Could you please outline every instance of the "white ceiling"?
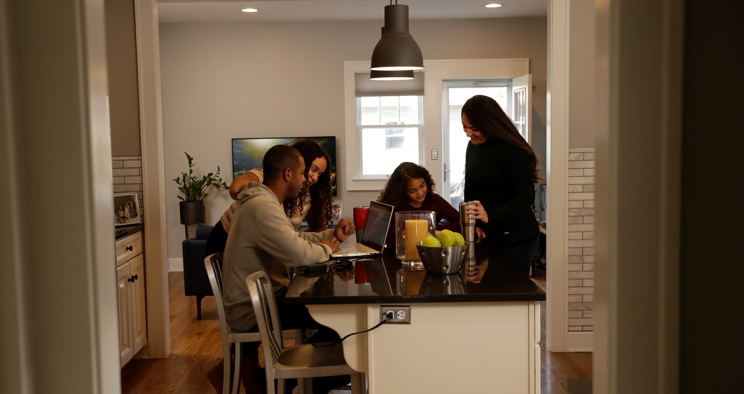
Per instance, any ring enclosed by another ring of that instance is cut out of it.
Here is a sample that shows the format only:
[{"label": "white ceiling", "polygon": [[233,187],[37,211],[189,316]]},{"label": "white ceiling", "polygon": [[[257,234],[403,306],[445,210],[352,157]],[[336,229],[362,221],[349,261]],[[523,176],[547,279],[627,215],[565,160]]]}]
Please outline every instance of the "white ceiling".
[{"label": "white ceiling", "polygon": [[[259,21],[268,22],[283,21],[364,20],[378,20],[382,23],[384,19],[384,6],[390,4],[390,0],[266,0],[262,1],[168,0],[158,0],[159,22],[164,23],[205,22],[242,22]],[[547,16],[547,0],[401,0],[398,4],[409,5],[409,19],[460,19]],[[486,3],[501,3],[503,7],[492,9],[485,8]],[[239,10],[249,7],[260,10],[256,13],[244,13]]]}]

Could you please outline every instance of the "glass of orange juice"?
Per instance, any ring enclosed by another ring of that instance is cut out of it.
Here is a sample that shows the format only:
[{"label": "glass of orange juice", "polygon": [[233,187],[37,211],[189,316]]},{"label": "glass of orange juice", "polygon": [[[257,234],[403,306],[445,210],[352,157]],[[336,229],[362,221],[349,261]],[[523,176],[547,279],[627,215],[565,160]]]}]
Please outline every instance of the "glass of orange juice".
[{"label": "glass of orange juice", "polygon": [[396,244],[396,257],[402,262],[403,266],[414,268],[424,269],[416,247],[416,243],[423,241],[428,235],[435,236],[435,212],[431,211],[402,211],[395,214]]}]

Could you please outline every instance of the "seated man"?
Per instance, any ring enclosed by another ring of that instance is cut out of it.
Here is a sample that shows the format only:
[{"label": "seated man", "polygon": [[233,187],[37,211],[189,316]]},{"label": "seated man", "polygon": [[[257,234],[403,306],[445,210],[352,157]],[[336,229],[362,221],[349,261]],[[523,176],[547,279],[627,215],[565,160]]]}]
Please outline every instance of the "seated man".
[{"label": "seated man", "polygon": [[355,231],[351,222],[341,219],[336,228],[317,233],[307,232],[297,233],[284,212],[282,202],[296,197],[305,180],[304,174],[305,166],[304,160],[296,149],[282,144],[270,148],[263,158],[264,178],[263,184],[252,182],[243,194],[232,220],[230,232],[224,253],[223,282],[223,297],[227,320],[234,329],[242,331],[256,330],[256,320],[245,280],[249,274],[259,271],[265,271],[271,280],[283,328],[318,328],[322,327],[313,321],[304,307],[291,308],[283,306],[283,297],[289,285],[288,268],[327,261],[342,241]]}]

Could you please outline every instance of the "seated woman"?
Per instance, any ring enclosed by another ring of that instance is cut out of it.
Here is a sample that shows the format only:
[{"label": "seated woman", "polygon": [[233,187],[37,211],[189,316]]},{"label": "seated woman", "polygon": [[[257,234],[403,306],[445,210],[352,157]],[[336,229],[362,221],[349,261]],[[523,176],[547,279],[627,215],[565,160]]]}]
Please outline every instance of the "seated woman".
[{"label": "seated woman", "polygon": [[[319,144],[310,140],[299,140],[290,145],[301,153],[306,165],[305,175],[306,181],[296,199],[284,201],[285,212],[296,229],[298,231],[304,219],[308,224],[308,231],[317,232],[326,230],[331,222],[333,198],[331,179],[329,168],[331,164],[328,154]],[[207,255],[219,252],[223,252],[226,244],[233,213],[237,207],[237,201],[234,201],[215,225],[207,240],[206,249]],[[241,194],[250,182],[263,182],[263,169],[255,168],[234,179],[229,190],[230,196],[236,200],[240,200]]]},{"label": "seated woman", "polygon": [[[461,228],[459,221],[459,212],[440,196],[434,192],[435,184],[426,168],[410,162],[403,162],[397,167],[389,178],[379,197],[378,201],[394,206],[395,212],[408,211],[434,211],[436,216],[437,230],[447,229],[460,232]],[[395,234],[394,221],[390,225],[388,235]],[[449,223],[441,223],[443,218]]]}]

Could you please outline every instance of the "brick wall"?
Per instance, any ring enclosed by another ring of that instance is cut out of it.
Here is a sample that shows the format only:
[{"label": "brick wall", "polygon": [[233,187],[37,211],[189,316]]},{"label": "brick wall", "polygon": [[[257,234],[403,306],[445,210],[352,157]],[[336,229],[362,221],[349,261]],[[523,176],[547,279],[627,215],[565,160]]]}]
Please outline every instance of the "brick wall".
[{"label": "brick wall", "polygon": [[139,207],[139,213],[142,218],[144,213],[143,198],[142,173],[142,162],[140,156],[122,156],[118,157],[112,157],[113,193],[137,192]]},{"label": "brick wall", "polygon": [[594,148],[569,148],[568,213],[568,331],[593,331],[594,262]]}]

